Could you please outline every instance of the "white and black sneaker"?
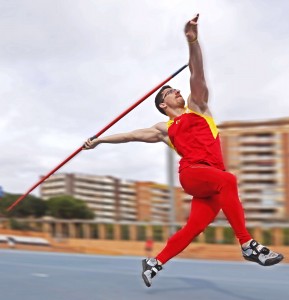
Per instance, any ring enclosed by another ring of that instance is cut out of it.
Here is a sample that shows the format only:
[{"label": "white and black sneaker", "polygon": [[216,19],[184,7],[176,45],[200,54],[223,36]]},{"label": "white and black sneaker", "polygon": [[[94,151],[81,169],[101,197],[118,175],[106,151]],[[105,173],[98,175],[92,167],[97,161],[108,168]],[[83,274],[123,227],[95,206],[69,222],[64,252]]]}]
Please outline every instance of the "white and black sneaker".
[{"label": "white and black sneaker", "polygon": [[150,287],[152,283],[152,279],[161,269],[162,271],[162,266],[158,264],[156,259],[154,258],[148,258],[150,259],[146,259],[142,260],[142,266],[143,268],[142,277],[147,287]]},{"label": "white and black sneaker", "polygon": [[255,262],[263,266],[269,266],[274,265],[280,262],[284,257],[283,255],[272,251],[254,240],[252,240],[247,248],[244,249],[242,246],[242,252],[244,259],[248,260],[249,261]]}]

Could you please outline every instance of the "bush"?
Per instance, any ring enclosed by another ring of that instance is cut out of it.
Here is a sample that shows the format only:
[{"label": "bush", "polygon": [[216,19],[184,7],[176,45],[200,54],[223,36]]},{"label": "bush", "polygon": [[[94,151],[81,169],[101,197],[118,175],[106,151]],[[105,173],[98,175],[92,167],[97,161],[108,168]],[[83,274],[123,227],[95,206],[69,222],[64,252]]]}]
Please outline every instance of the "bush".
[{"label": "bush", "polygon": [[53,217],[63,219],[93,219],[94,217],[94,212],[89,208],[87,206],[85,202],[79,199],[77,199],[71,196],[65,195],[66,196],[61,196],[50,198],[47,202],[48,213]]},{"label": "bush", "polygon": [[11,218],[10,220],[9,218],[10,227],[12,230],[16,230],[25,231],[32,230],[28,224],[24,222],[21,222],[15,219]]},{"label": "bush", "polygon": [[45,215],[47,207],[46,206],[46,202],[40,198],[36,197],[32,195],[29,195],[24,199],[10,211],[7,211],[7,208],[13,204],[21,195],[16,194],[12,194],[6,193],[0,202],[0,212],[2,216],[9,217],[14,217],[23,218],[31,216],[36,217],[41,217]]},{"label": "bush", "polygon": [[204,231],[205,237],[205,242],[208,243],[215,243],[215,228],[213,227],[206,227],[208,228]]}]

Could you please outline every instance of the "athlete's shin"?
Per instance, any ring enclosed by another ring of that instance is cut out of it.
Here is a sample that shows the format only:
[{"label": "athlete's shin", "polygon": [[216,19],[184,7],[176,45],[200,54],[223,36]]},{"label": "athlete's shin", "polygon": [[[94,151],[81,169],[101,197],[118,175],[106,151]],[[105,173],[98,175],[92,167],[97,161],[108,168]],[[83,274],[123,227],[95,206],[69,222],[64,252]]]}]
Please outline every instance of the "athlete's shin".
[{"label": "athlete's shin", "polygon": [[220,209],[218,202],[217,202],[212,199],[208,198],[203,199],[197,198],[193,198],[191,205],[191,209],[187,224],[181,229],[177,232],[168,240],[167,244],[163,250],[158,254],[156,258],[164,264],[165,263],[185,249],[194,239],[197,236],[212,222],[218,213]]}]

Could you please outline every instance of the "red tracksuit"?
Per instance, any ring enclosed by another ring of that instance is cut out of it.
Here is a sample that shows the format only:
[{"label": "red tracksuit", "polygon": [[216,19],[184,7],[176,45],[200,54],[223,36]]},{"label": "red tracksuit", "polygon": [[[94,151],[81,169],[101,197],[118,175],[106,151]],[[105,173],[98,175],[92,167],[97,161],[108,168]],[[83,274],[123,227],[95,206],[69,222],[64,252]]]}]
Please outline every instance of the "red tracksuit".
[{"label": "red tracksuit", "polygon": [[204,231],[207,226],[212,222],[222,208],[241,245],[242,244],[252,239],[245,226],[245,221],[243,209],[240,201],[238,197],[238,193],[236,177],[232,174],[225,171],[221,150],[218,130],[212,117],[207,116],[188,110],[187,112],[168,122],[168,134],[173,147],[181,157],[179,171],[180,182],[185,192],[193,196],[190,214],[186,225],[169,239],[165,248],[155,257],[164,264],[170,259],[185,249],[197,235]]}]

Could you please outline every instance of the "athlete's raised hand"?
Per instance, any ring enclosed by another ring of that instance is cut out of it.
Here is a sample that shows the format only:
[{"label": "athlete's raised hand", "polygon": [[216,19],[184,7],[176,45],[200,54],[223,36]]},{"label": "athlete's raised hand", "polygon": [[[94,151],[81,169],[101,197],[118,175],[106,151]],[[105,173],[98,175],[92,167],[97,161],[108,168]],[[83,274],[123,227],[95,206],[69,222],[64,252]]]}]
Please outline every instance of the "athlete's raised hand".
[{"label": "athlete's raised hand", "polygon": [[189,43],[190,41],[191,43],[197,40],[198,36],[198,27],[197,29],[199,14],[197,14],[194,18],[186,23],[184,30],[185,34]]}]

